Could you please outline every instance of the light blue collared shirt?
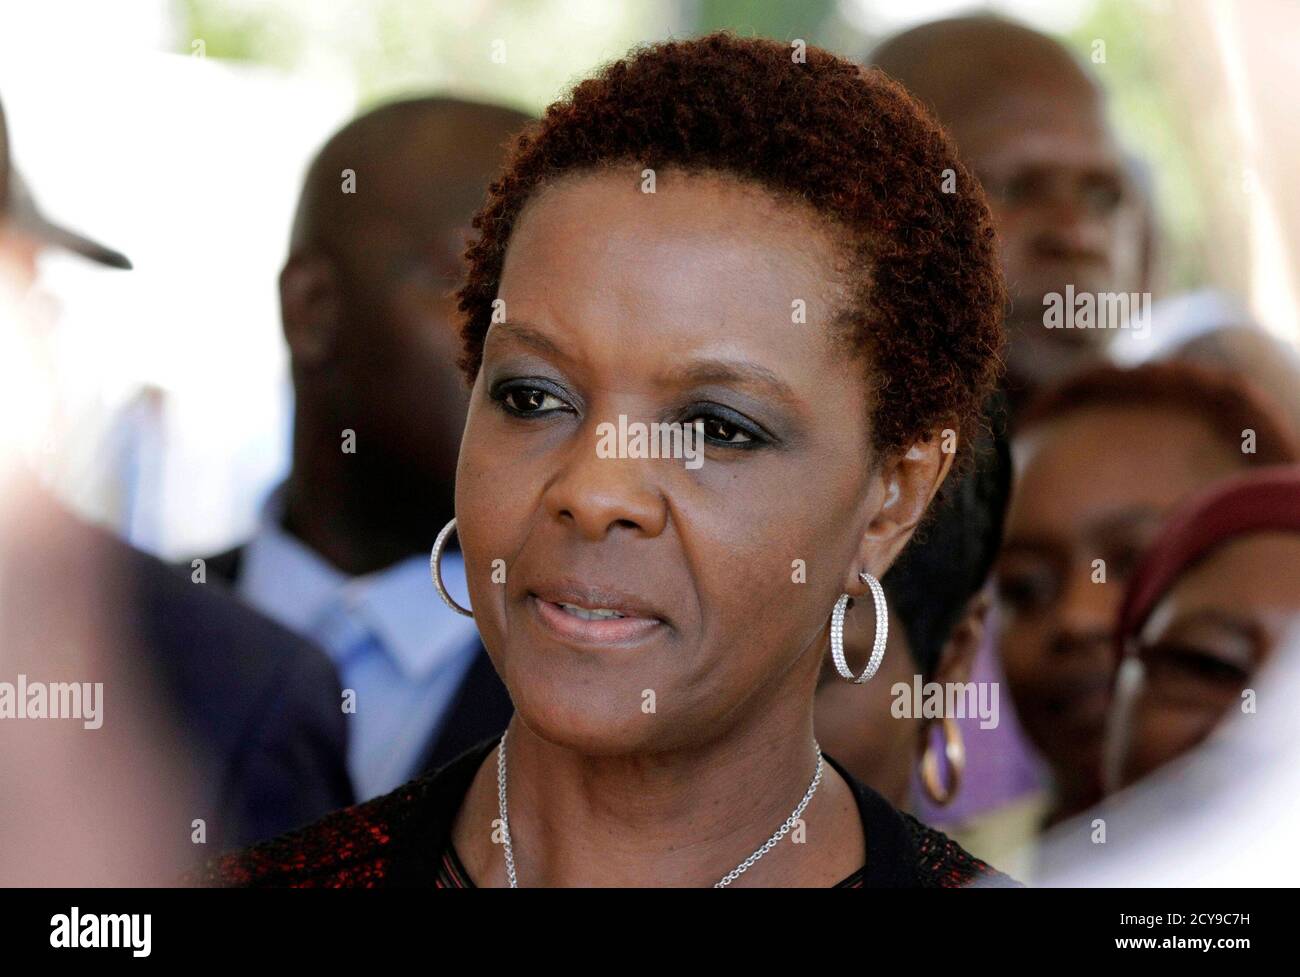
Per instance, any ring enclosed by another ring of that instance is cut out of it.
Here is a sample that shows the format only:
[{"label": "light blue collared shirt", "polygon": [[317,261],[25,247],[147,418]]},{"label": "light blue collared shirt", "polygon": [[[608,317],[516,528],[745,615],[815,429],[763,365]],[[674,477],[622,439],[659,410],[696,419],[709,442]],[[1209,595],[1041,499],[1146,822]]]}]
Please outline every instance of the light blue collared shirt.
[{"label": "light blue collared shirt", "polygon": [[[274,491],[264,506],[257,531],[242,554],[237,590],[246,601],[284,626],[317,642],[335,663],[342,687],[355,693],[355,713],[349,714],[348,766],[358,802],[383,794],[414,776],[431,737],[442,725],[480,643],[473,621],[450,610],[442,603],[430,578],[428,557],[414,556],[384,570],[350,578],[284,530],[282,488]],[[445,552],[442,561],[443,584],[460,605],[469,607],[463,562],[459,552]]]}]

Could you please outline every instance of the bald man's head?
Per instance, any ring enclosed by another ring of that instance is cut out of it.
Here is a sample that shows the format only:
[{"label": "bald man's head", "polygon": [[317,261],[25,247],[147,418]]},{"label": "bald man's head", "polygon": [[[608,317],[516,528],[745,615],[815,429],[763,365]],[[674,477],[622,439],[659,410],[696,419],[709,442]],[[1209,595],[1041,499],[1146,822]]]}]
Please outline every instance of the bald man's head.
[{"label": "bald man's head", "polygon": [[1099,355],[1114,333],[1098,329],[1048,329],[1044,324],[1045,299],[1067,293],[1146,291],[1142,207],[1128,176],[1128,167],[1108,122],[1104,92],[1084,64],[1056,40],[1000,17],[971,16],[926,23],[883,42],[871,60],[915,94],[951,133],[962,156],[985,187],[999,234],[1009,294],[1009,368],[1013,384],[1032,386],[1055,379]]},{"label": "bald man's head", "polygon": [[290,254],[279,281],[284,332],[290,348],[296,396],[294,466],[318,474],[339,462],[339,431],[353,429],[358,449],[338,477],[348,480],[331,490],[387,515],[424,549],[440,526],[425,523],[448,507],[468,394],[456,363],[460,354],[459,315],[453,295],[472,220],[502,164],[510,138],[531,121],[524,113],[500,106],[447,98],[415,98],[383,105],[348,123],[324,145],[309,168],[291,235]]},{"label": "bald man's head", "polygon": [[970,16],[925,23],[886,40],[873,52],[872,63],[900,81],[919,98],[954,132],[968,130],[975,117],[998,109],[1001,102],[1033,89],[1045,88],[1050,96],[1101,104],[1104,95],[1094,79],[1068,49],[1054,39],[1012,21],[992,16]]},{"label": "bald man's head", "polygon": [[416,241],[449,246],[457,259],[463,242],[441,240],[467,227],[486,194],[485,174],[492,174],[501,164],[505,143],[531,120],[525,113],[503,106],[443,97],[422,97],[387,103],[350,121],[323,146],[311,164],[298,205],[291,240],[291,251],[321,246],[342,254],[362,243],[356,238],[378,223]]}]

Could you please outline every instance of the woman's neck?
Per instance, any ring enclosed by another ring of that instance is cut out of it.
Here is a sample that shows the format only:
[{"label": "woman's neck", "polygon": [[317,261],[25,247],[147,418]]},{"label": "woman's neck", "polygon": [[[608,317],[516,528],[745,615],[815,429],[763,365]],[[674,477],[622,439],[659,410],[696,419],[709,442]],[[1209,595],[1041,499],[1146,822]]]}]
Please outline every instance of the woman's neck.
[{"label": "woman's neck", "polygon": [[[801,734],[774,734],[770,722],[763,729],[739,730],[696,748],[637,756],[593,757],[551,743],[534,734],[515,716],[507,738],[509,825],[517,876],[521,886],[706,886],[717,882],[771,837],[792,813],[808,789],[816,768],[811,718],[800,724]],[[852,788],[825,762],[820,783],[797,826],[744,874],[734,885],[785,886],[832,886],[862,866],[865,850],[857,804]],[[453,826],[453,843],[477,886],[507,885],[503,847],[493,829],[497,817],[497,753],[493,749],[478,772]]]}]

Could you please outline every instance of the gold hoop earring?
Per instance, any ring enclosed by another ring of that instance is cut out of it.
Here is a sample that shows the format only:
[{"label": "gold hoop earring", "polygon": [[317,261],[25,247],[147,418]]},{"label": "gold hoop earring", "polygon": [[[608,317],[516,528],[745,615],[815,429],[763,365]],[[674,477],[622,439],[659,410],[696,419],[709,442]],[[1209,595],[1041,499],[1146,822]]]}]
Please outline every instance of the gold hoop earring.
[{"label": "gold hoop earring", "polygon": [[928,724],[926,731],[926,743],[921,762],[921,779],[924,790],[928,798],[937,805],[945,806],[952,802],[960,787],[965,764],[965,750],[960,728],[955,719],[946,716],[942,720],[942,731],[944,743],[944,752],[949,772],[949,784],[945,789],[940,775],[938,763]]}]

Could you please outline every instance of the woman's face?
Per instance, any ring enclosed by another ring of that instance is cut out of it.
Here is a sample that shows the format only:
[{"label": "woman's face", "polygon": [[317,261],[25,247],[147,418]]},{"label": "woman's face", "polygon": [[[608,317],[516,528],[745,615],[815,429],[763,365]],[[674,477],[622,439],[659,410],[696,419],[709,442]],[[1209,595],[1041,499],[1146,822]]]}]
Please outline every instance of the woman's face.
[{"label": "woman's face", "polygon": [[1241,459],[1198,419],[1178,411],[1134,406],[1083,409],[1030,429],[1013,442],[1017,473],[1003,547],[995,573],[1002,623],[1001,656],[1018,717],[1066,791],[1088,793],[1097,790],[1106,718],[1109,711],[1114,664],[1111,642],[1120,600],[1138,555],[1151,542],[1168,512],[1186,496],[1241,467]]},{"label": "woman's face", "polygon": [[1300,575],[1293,571],[1300,563],[1300,533],[1269,533],[1243,537],[1222,546],[1182,576],[1153,612],[1139,638],[1137,654],[1142,666],[1134,683],[1121,683],[1117,699],[1112,756],[1117,764],[1119,786],[1127,786],[1201,742],[1221,720],[1248,707],[1244,695],[1258,669],[1278,651],[1300,646]]},{"label": "woman's face", "polygon": [[[705,741],[751,716],[807,715],[832,604],[864,567],[879,576],[901,546],[943,466],[928,446],[897,463],[873,463],[864,365],[835,346],[829,317],[841,306],[834,236],[810,214],[750,186],[719,177],[660,171],[656,193],[643,193],[639,168],[570,177],[536,194],[516,224],[499,287],[501,319],[490,327],[472,397],[457,477],[457,514],[477,626],[525,724],[549,741],[591,753],[642,752]],[[635,424],[703,424],[701,459],[636,457]],[[628,428],[628,451],[608,457],[620,445],[598,425],[621,425]],[[597,608],[617,611],[619,620],[584,620]]]}]

